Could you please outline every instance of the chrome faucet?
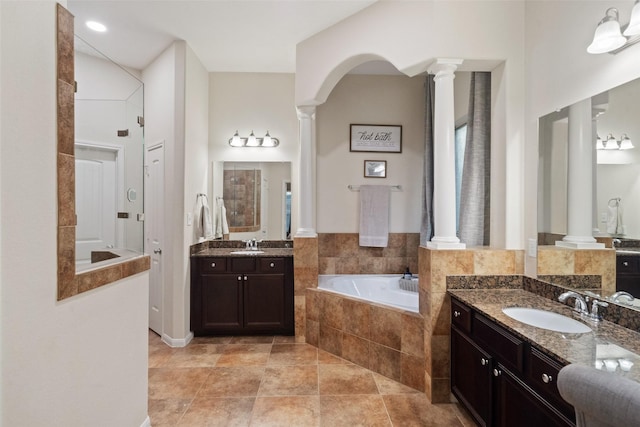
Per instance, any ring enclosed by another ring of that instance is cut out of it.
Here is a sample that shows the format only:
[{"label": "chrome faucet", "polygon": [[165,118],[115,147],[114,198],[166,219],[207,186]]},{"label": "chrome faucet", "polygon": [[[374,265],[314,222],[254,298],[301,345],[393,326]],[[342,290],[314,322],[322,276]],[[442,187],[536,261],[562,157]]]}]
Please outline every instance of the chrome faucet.
[{"label": "chrome faucet", "polygon": [[607,307],[609,303],[600,301],[594,298],[592,302],[591,312],[589,312],[588,303],[590,301],[589,297],[585,297],[573,291],[568,291],[561,294],[558,298],[559,301],[564,303],[567,299],[572,297],[575,299],[574,310],[581,315],[593,321],[598,322],[602,320],[602,317],[599,313],[599,307]]},{"label": "chrome faucet", "polygon": [[572,297],[575,299],[574,308],[575,311],[581,314],[589,314],[587,303],[583,296],[573,291],[568,291],[561,294],[558,298],[559,301],[564,303],[567,299]]},{"label": "chrome faucet", "polygon": [[612,241],[612,246],[615,250],[621,243],[621,240],[617,238],[614,238]]},{"label": "chrome faucet", "polygon": [[629,293],[625,291],[617,291],[609,297],[612,302],[617,303],[619,302],[620,298],[626,298],[628,301],[625,302],[630,302],[634,300],[634,296]]}]

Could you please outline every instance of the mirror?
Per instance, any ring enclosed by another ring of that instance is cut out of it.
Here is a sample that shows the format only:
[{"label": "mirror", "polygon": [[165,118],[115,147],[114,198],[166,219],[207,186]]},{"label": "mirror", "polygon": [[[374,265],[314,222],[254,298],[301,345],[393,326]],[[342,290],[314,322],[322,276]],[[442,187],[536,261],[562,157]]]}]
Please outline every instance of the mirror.
[{"label": "mirror", "polygon": [[[637,119],[640,108],[636,103],[640,92],[640,78],[592,97],[592,104],[596,134],[604,140],[610,134],[618,141],[626,134],[636,147],[632,149],[598,149],[595,173],[595,188],[594,230],[596,236],[611,236],[635,240],[640,238],[640,216],[634,214],[640,207],[640,148],[638,144],[640,136],[640,124]],[[551,238],[542,240],[546,244],[553,244],[558,236],[565,236],[567,229],[567,154],[568,130],[567,107],[540,118],[539,124],[540,140],[540,160],[538,206],[538,233],[551,234]],[[618,229],[611,224],[612,216],[616,204],[618,203],[622,226]],[[619,146],[619,142],[613,143],[615,148]]]},{"label": "mirror", "polygon": [[222,201],[226,209],[226,215],[229,228],[229,240],[244,240],[254,238],[261,240],[288,240],[292,238],[291,229],[291,162],[218,162],[218,168],[222,171],[213,174],[214,202],[214,215],[220,215],[218,205]]},{"label": "mirror", "polygon": [[76,35],[74,39],[76,93],[75,98],[75,185],[77,225],[76,230],[76,270],[83,270],[95,263],[123,256],[132,251],[138,253],[143,252],[143,162],[144,146],[142,121],[144,88],[142,82],[134,74],[110,60]]},{"label": "mirror", "polygon": [[[593,114],[594,144],[596,135],[604,141],[610,133],[614,137],[607,149],[596,149],[593,189],[594,193],[593,224],[594,236],[604,238],[620,238],[622,246],[640,248],[640,215],[635,214],[640,208],[640,122],[636,119],[640,113],[637,99],[640,95],[640,79],[616,87],[592,97],[591,101]],[[540,144],[539,150],[538,201],[538,243],[542,245],[554,245],[556,240],[561,240],[567,232],[567,184],[568,106],[540,118],[539,123]],[[625,134],[635,147],[631,149],[621,149],[621,140]]]}]

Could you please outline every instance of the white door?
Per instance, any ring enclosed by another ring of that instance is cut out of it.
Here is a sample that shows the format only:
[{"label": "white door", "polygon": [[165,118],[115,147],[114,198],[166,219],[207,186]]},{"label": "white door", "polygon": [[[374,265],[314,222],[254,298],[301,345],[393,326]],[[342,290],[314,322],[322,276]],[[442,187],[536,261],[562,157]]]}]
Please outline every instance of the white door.
[{"label": "white door", "polygon": [[81,264],[91,262],[91,252],[113,247],[118,245],[116,229],[118,203],[117,198],[117,179],[118,173],[117,166],[118,153],[117,149],[95,146],[76,144],[75,156],[76,184],[75,188],[77,221],[76,234],[76,263]]},{"label": "white door", "polygon": [[164,231],[164,142],[157,144],[147,148],[145,159],[145,207],[146,251],[151,255],[151,262],[149,292],[149,328],[162,336],[163,292],[162,254]]}]

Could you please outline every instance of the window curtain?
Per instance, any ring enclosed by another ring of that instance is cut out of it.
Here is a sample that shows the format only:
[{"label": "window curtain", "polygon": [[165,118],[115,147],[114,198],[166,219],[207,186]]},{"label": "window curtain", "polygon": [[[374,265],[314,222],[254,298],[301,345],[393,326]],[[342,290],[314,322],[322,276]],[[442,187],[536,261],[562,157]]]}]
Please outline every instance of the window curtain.
[{"label": "window curtain", "polygon": [[491,147],[491,72],[472,72],[471,78],[465,154],[462,176],[461,196],[459,218],[459,239],[468,246],[489,246],[490,193]]},{"label": "window curtain", "polygon": [[420,245],[425,246],[428,241],[430,241],[434,234],[433,207],[434,173],[433,160],[433,147],[434,141],[433,132],[433,128],[435,97],[435,86],[434,75],[428,74],[425,83],[425,136],[422,193],[422,214],[420,236]]}]

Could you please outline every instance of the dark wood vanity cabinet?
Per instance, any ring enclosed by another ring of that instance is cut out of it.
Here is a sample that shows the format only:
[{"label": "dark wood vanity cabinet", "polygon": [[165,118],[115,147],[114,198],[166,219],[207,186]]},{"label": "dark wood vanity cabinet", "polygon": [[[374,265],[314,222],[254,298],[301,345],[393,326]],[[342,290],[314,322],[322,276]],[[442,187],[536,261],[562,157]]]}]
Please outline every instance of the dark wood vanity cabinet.
[{"label": "dark wood vanity cabinet", "polygon": [[632,255],[616,255],[616,291],[624,291],[628,292],[637,298],[640,298],[640,256]]},{"label": "dark wood vanity cabinet", "polygon": [[575,417],[573,407],[560,398],[555,382],[558,372],[562,366],[557,362],[512,334],[502,327],[454,298],[452,298],[451,357],[451,388],[454,395],[468,410],[479,425],[507,427],[516,426],[532,427],[545,426],[575,426]]},{"label": "dark wood vanity cabinet", "polygon": [[191,327],[195,336],[214,335],[279,334],[284,335],[294,335],[293,257],[265,257],[247,256],[245,257],[191,257]]}]

